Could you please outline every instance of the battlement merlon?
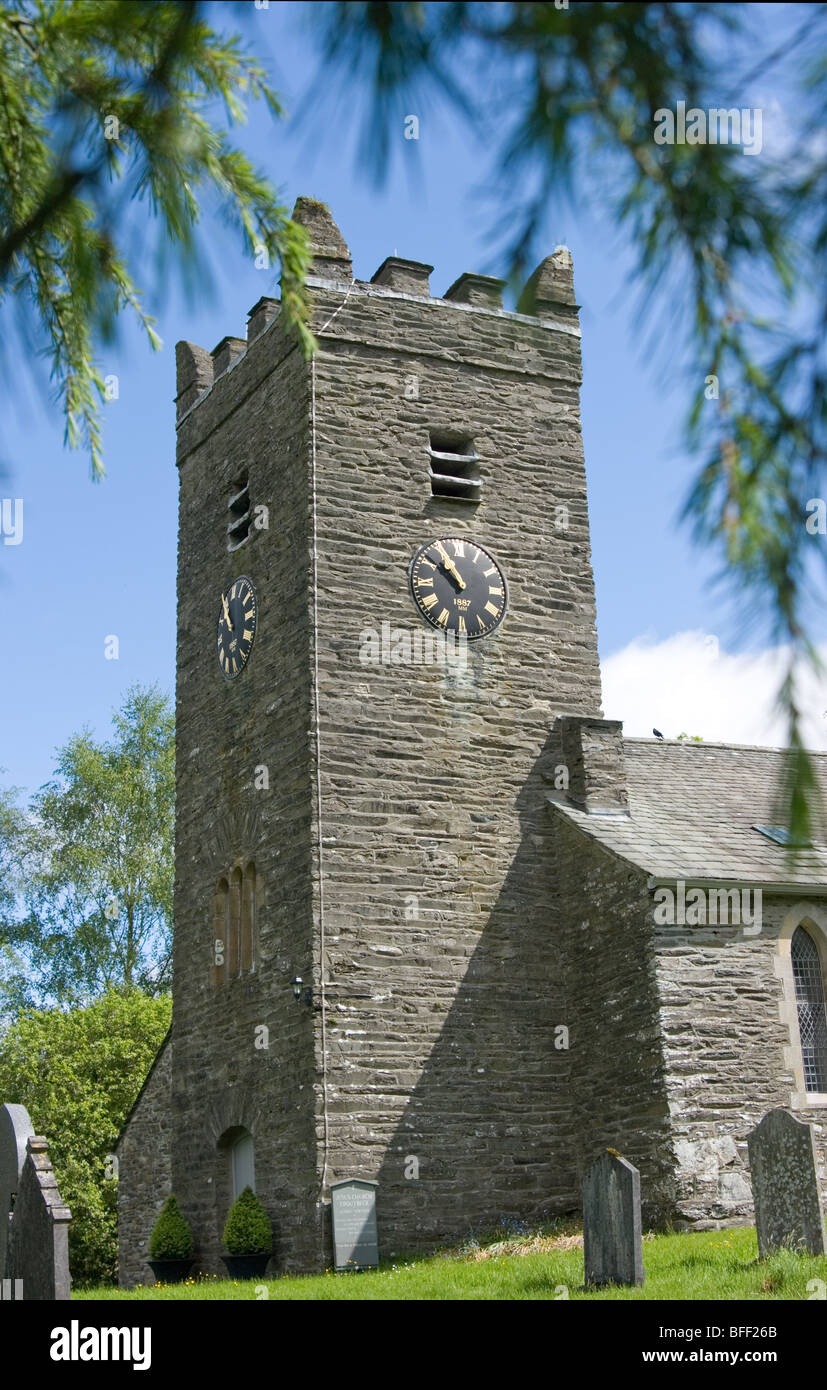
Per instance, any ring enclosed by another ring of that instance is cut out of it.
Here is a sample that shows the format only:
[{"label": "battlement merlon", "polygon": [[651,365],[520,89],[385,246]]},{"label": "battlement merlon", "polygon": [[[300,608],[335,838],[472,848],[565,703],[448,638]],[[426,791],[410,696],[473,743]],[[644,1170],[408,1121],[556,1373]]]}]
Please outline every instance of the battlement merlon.
[{"label": "battlement merlon", "polygon": [[[402,305],[450,311],[508,322],[540,332],[540,338],[559,333],[577,341],[569,345],[564,375],[579,382],[580,368],[578,307],[574,293],[572,256],[568,248],[561,246],[542,261],[527,281],[515,311],[502,308],[503,280],[466,271],[440,297],[430,294],[432,266],[396,256],[386,258],[368,282],[353,280],[351,253],[327,206],[315,200],[300,196],[291,215],[308,231],[312,258],[307,281],[315,305],[311,327],[318,336],[343,337],[346,315],[332,316],[345,306],[389,310],[399,322],[401,340],[416,350],[423,332],[406,335],[407,314]],[[179,426],[190,414],[194,406],[211,395],[214,385],[240,364],[254,344],[279,323],[280,301],[265,295],[249,310],[246,339],[227,336],[210,352],[195,344],[180,341],[176,346],[177,385],[176,406]],[[495,334],[475,355],[478,361],[507,356],[508,340]],[[454,330],[462,352],[470,351],[469,330],[458,327]],[[517,364],[524,369],[537,359],[538,353],[527,354],[522,344]],[[292,349],[286,336],[280,357]],[[434,338],[446,339],[444,322]],[[427,341],[430,324],[424,323],[424,336]]]}]

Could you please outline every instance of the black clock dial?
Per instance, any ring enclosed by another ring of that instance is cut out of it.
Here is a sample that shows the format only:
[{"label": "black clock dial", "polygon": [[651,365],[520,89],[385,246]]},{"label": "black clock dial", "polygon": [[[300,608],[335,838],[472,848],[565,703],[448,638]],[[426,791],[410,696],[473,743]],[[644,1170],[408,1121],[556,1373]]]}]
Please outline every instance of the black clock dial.
[{"label": "black clock dial", "polygon": [[255,590],[249,578],[242,576],[233,582],[222,595],[217,625],[217,650],[219,665],[225,677],[232,679],[243,670],[249,658],[256,632],[257,616],[257,604]]},{"label": "black clock dial", "polygon": [[487,549],[468,538],[451,537],[426,544],[415,555],[410,568],[410,586],[414,602],[424,618],[435,628],[464,635],[470,641],[486,636],[497,628],[505,615],[507,603],[507,584],[501,568]]}]

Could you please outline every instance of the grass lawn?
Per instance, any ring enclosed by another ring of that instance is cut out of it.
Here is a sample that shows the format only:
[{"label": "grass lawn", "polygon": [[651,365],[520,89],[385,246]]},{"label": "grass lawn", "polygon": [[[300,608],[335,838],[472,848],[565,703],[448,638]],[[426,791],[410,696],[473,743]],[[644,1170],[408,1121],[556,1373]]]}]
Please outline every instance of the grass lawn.
[{"label": "grass lawn", "polygon": [[375,1272],[278,1277],[259,1282],[237,1282],[207,1277],[180,1285],[155,1285],[124,1291],[109,1287],[73,1291],[72,1300],[252,1300],[263,1298],[289,1300],[549,1300],[567,1298],[574,1300],[807,1300],[827,1292],[827,1257],[811,1257],[784,1251],[759,1264],[754,1229],[644,1236],[643,1256],[646,1279],[642,1288],[615,1287],[585,1291],[582,1237],[574,1228],[557,1225],[517,1235],[502,1230],[431,1256],[384,1264]]}]

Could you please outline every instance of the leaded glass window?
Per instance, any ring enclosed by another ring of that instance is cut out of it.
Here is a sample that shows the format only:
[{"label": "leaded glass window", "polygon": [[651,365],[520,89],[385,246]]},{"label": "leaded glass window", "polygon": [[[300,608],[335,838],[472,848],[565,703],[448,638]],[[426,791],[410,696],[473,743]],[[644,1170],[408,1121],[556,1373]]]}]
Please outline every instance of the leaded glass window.
[{"label": "leaded glass window", "polygon": [[792,962],[804,1071],[805,1087],[808,1092],[827,1092],[827,1013],[821,964],[816,944],[804,928],[799,926],[793,934],[791,946]]}]

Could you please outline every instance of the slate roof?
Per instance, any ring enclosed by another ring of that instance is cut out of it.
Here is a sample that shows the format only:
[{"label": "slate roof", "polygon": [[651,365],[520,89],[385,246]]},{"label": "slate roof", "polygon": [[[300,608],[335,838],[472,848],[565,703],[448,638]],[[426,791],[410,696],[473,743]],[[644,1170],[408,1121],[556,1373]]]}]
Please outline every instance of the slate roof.
[{"label": "slate roof", "polygon": [[[807,887],[827,894],[827,810],[824,824],[814,832],[812,848],[798,850],[793,860],[788,850],[751,827],[755,825],[783,826],[779,811],[779,796],[788,757],[786,750],[759,747],[626,738],[624,743],[630,816],[608,816],[577,810],[559,792],[548,797],[553,806],[584,833],[618,856],[638,866],[654,879],[693,882],[743,882],[778,890],[786,886]],[[811,754],[821,789],[821,806],[827,809],[827,753]]]}]

